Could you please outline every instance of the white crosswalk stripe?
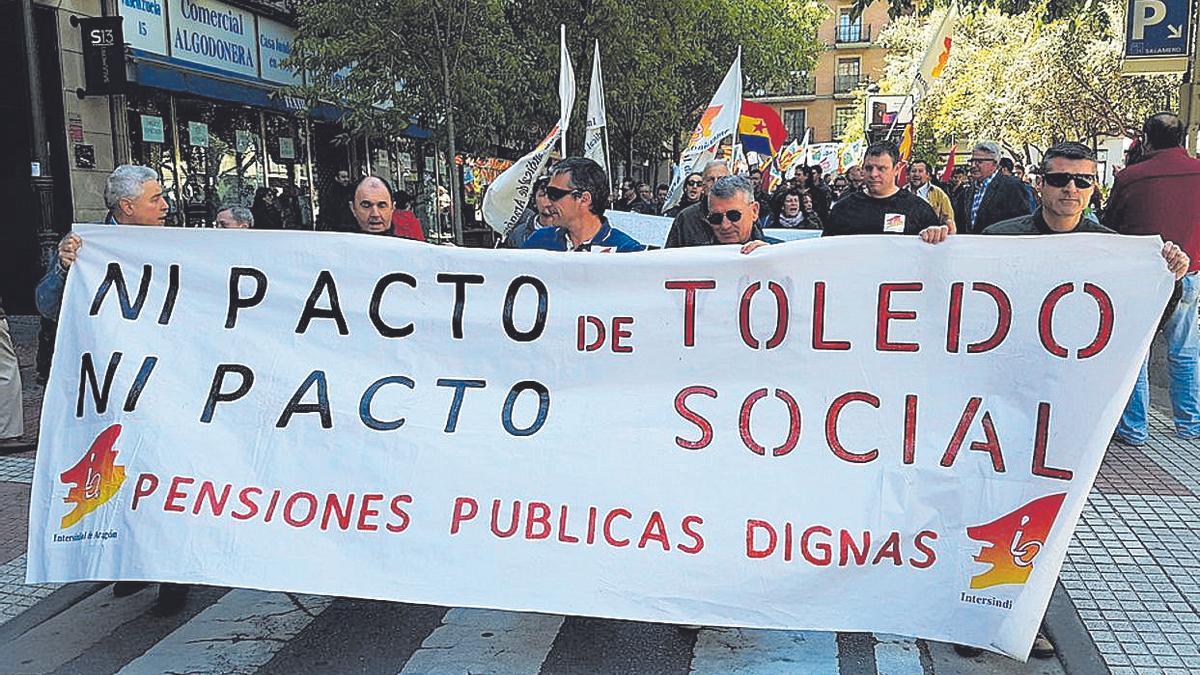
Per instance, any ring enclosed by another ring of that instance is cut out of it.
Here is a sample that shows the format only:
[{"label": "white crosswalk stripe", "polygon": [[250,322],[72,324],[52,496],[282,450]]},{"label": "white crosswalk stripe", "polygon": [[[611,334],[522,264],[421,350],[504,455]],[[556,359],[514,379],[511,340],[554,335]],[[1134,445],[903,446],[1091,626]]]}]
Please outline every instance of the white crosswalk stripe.
[{"label": "white crosswalk stripe", "polygon": [[563,616],[471,609],[451,609],[446,613],[441,626],[434,630],[401,671],[402,675],[444,675],[487,672],[498,675],[521,675],[537,673],[554,643],[564,620]]},{"label": "white crosswalk stripe", "polygon": [[920,648],[914,639],[893,635],[875,634],[877,642],[875,646],[876,669],[879,675],[923,675],[924,670],[920,657]]},{"label": "white crosswalk stripe", "polygon": [[121,675],[155,674],[169,672],[206,673],[252,673],[268,661],[332,602],[333,598],[322,596],[309,596],[238,589],[231,591],[120,670]]},{"label": "white crosswalk stripe", "polygon": [[773,675],[781,673],[804,673],[810,675],[838,675],[838,650],[836,634],[802,631],[782,631],[727,628],[706,628],[698,632],[690,670],[693,675]]}]

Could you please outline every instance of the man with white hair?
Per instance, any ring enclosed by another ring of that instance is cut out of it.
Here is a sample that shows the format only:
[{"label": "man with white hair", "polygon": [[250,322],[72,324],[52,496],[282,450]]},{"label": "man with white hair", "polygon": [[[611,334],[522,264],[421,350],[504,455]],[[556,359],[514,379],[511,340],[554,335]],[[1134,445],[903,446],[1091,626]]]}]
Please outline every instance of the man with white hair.
[{"label": "man with white hair", "polygon": [[1021,181],[1010,175],[999,173],[1000,149],[997,143],[986,141],[975,144],[969,162],[972,185],[962,193],[960,207],[966,222],[955,222],[960,233],[977,234],[997,222],[1030,215],[1031,209],[1027,194]]},{"label": "man with white hair", "polygon": [[[156,172],[148,167],[127,164],[118,166],[108,178],[104,192],[105,203],[109,210],[103,223],[145,226],[159,226],[164,225],[169,208]],[[47,260],[47,271],[36,290],[36,301],[39,312],[48,319],[57,320],[67,273],[83,243],[82,239],[75,233],[69,233],[59,242],[56,259]]]},{"label": "man with white hair", "polygon": [[235,206],[224,206],[217,212],[215,220],[217,228],[224,229],[246,229],[253,228],[254,224],[253,214],[249,208],[233,205]]},{"label": "man with white hair", "polygon": [[[106,183],[104,194],[106,204],[109,210],[104,222],[110,224],[145,226],[164,226],[169,208],[156,172],[148,167],[133,165],[119,165],[110,175]],[[56,260],[47,260],[47,273],[37,287],[35,300],[40,313],[49,320],[58,320],[67,274],[84,242],[76,233],[69,233],[59,243]],[[181,584],[162,583],[153,610],[160,617],[177,613],[185,604],[189,587]],[[133,581],[119,581],[113,584],[113,594],[118,597],[130,595],[148,586],[149,582]]]},{"label": "man with white hair", "polygon": [[707,221],[708,211],[707,192],[718,179],[731,174],[726,162],[719,160],[712,160],[705,165],[702,172],[703,190],[699,202],[680,211],[671,225],[665,244],[665,248],[670,248],[707,245],[715,242],[713,232]]}]

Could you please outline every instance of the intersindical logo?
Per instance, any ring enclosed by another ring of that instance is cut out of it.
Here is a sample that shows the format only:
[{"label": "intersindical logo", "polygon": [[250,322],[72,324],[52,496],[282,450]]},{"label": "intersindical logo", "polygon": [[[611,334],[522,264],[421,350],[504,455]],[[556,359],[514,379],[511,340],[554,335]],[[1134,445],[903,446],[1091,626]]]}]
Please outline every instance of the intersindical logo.
[{"label": "intersindical logo", "polygon": [[118,492],[126,478],[125,467],[115,463],[117,455],[114,445],[122,429],[121,425],[113,424],[98,435],[89,449],[73,467],[60,474],[60,482],[71,486],[63,501],[74,506],[62,519],[60,528],[65,529],[77,524],[81,519],[107,502]]}]

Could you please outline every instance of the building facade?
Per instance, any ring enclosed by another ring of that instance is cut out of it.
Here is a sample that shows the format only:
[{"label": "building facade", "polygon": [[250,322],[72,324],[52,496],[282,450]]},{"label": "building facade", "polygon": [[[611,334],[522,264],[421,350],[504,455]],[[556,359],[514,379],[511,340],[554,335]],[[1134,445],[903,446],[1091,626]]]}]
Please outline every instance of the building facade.
[{"label": "building facade", "polygon": [[810,71],[795,71],[787,82],[767,83],[751,92],[753,100],[772,105],[779,113],[791,139],[803,140],[806,130],[810,130],[810,142],[821,143],[842,140],[844,130],[851,119],[862,115],[862,107],[856,101],[855,94],[882,77],[887,51],[875,45],[879,33],[888,23],[887,3],[871,3],[858,18],[852,18],[852,3],[839,0],[824,0],[832,14],[819,26],[817,38],[827,48],[819,55],[816,67]]},{"label": "building facade", "polygon": [[[0,141],[8,151],[0,160],[0,190],[13,213],[0,229],[0,294],[9,312],[32,312],[32,291],[41,272],[39,209],[30,174],[53,177],[52,231],[55,236],[66,232],[74,222],[100,222],[107,213],[102,193],[107,176],[118,163],[137,163],[157,170],[171,208],[168,226],[211,227],[218,206],[251,204],[258,188],[272,187],[286,228],[313,229],[320,211],[320,196],[339,170],[385,176],[416,193],[425,180],[428,132],[412,126],[409,137],[390,140],[349,135],[338,122],[344,112],[333,104],[309,108],[286,89],[302,82],[303,75],[283,66],[297,32],[288,0],[36,0],[33,13],[42,95],[39,102],[48,137],[50,166],[32,166],[31,105],[19,1],[0,0],[0,27],[11,66],[0,72],[7,96],[0,100]],[[91,95],[86,92],[83,37],[79,19],[102,16],[121,17],[128,85],[117,95]]]}]

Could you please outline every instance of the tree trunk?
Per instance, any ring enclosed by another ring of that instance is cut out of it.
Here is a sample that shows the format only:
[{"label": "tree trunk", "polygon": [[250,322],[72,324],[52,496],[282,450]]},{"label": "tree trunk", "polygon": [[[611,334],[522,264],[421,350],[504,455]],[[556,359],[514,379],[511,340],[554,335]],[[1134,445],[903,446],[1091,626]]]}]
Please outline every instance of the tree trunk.
[{"label": "tree trunk", "polygon": [[442,33],[441,26],[437,25],[437,15],[434,11],[435,29],[440,39],[444,38],[439,49],[439,61],[443,84],[443,94],[445,110],[445,120],[448,144],[447,149],[448,188],[451,198],[452,221],[455,243],[460,246],[464,245],[463,216],[460,175],[455,160],[457,153],[454,105],[451,90],[450,70],[447,58],[447,52],[449,48],[449,26],[446,27],[446,34]]}]

